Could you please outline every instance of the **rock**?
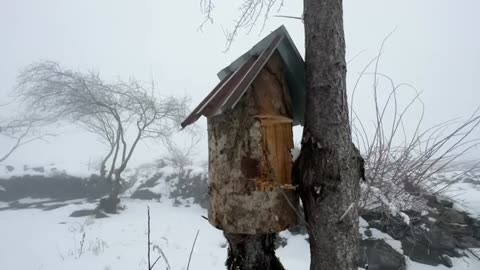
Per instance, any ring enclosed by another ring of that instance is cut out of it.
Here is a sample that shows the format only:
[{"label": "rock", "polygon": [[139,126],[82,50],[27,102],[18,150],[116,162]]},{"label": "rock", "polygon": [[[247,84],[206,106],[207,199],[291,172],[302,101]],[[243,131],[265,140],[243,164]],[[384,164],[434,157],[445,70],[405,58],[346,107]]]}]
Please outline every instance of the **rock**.
[{"label": "rock", "polygon": [[425,233],[427,238],[430,242],[430,247],[433,249],[447,250],[451,250],[455,249],[456,245],[456,242],[453,236],[445,231],[436,226],[429,231]]},{"label": "rock", "polygon": [[9,208],[16,209],[24,209],[29,207],[31,205],[25,204],[23,204],[17,201],[14,201],[9,203]]},{"label": "rock", "polygon": [[471,236],[462,236],[458,238],[457,242],[457,246],[462,249],[472,248],[476,248],[478,245],[478,240]]},{"label": "rock", "polygon": [[444,265],[450,268],[453,267],[453,263],[450,257],[446,255],[442,255],[441,257],[441,261],[442,260]]},{"label": "rock", "polygon": [[136,199],[146,200],[159,199],[161,198],[161,194],[158,194],[151,191],[147,189],[138,189],[140,190],[136,190],[131,196],[131,198]]},{"label": "rock", "polygon": [[[154,175],[139,185],[137,189],[132,193],[131,198],[148,200],[155,199],[159,199],[163,196],[148,190],[155,187],[163,182],[169,187],[170,193],[167,195],[174,200],[174,205],[177,206],[183,205],[182,201],[188,200],[190,202],[198,204],[204,208],[208,208],[208,192],[207,175],[205,172],[201,173],[195,172],[190,169],[185,169],[164,176],[161,172]],[[160,162],[160,167],[165,165]]]},{"label": "rock", "polygon": [[365,236],[370,237],[372,236],[372,231],[370,229],[366,229],[364,232]]},{"label": "rock", "polygon": [[41,167],[36,167],[32,168],[32,170],[37,172],[44,173],[45,171],[44,167],[40,166]]},{"label": "rock", "polygon": [[445,209],[443,213],[441,213],[442,221],[447,222],[445,223],[450,223],[465,224],[465,214],[458,211],[454,209],[450,208],[446,209]]},{"label": "rock", "polygon": [[78,210],[73,212],[68,216],[70,217],[81,217],[88,216],[96,214],[96,210],[94,209],[81,209],[83,210]]},{"label": "rock", "polygon": [[469,183],[474,185],[478,185],[480,184],[480,180],[471,178],[469,177],[467,177],[463,179],[463,183]]},{"label": "rock", "polygon": [[188,199],[193,198],[193,202],[198,204],[204,208],[208,208],[208,192],[207,175],[204,173],[196,174],[189,170],[185,170],[165,178],[165,181],[169,181],[169,179],[177,179],[176,183],[175,183],[169,196],[172,198]]},{"label": "rock", "polygon": [[79,210],[75,211],[70,214],[70,217],[80,217],[91,216],[95,216],[95,218],[104,218],[109,216],[105,214],[105,213],[96,209],[82,209],[84,210]]},{"label": "rock", "polygon": [[442,200],[441,202],[444,207],[451,208],[453,207],[453,202],[446,200]]},{"label": "rock", "polygon": [[473,236],[474,238],[480,241],[480,227],[475,227],[474,229]]},{"label": "rock", "polygon": [[0,201],[13,201],[28,197],[35,198],[48,198],[54,200],[68,200],[84,198],[93,198],[97,199],[109,193],[112,189],[111,185],[104,180],[94,176],[85,179],[85,178],[74,177],[66,175],[50,175],[46,176],[40,175],[25,175],[21,176],[13,176],[7,180],[0,179],[0,185],[9,192],[0,192]]},{"label": "rock", "polygon": [[59,208],[63,207],[68,205],[69,204],[65,204],[61,203],[62,204],[57,204],[44,207],[42,210],[45,211],[49,211]]},{"label": "rock", "polygon": [[163,178],[163,173],[157,173],[147,180],[139,185],[138,189],[133,192],[130,198],[137,199],[145,200],[160,199],[162,194],[158,194],[151,191],[149,189],[154,187],[159,184],[158,181],[163,181],[162,176]]},{"label": "rock", "polygon": [[97,219],[104,218],[108,217],[108,215],[101,211],[99,211],[95,214],[95,218]]},{"label": "rock", "polygon": [[[403,252],[413,261],[434,266],[441,264],[446,265],[450,263],[443,256],[452,257],[462,257],[460,249],[476,247],[480,247],[480,227],[477,220],[470,217],[465,213],[452,208],[448,208],[449,204],[442,202],[432,197],[428,205],[433,209],[427,213],[416,212],[411,210],[405,211],[412,219],[410,226],[403,223],[401,217],[383,216],[372,210],[362,214],[362,218],[368,220],[369,228],[375,228],[383,232],[388,234],[395,239],[401,241]],[[366,229],[364,235],[370,234]]]},{"label": "rock", "polygon": [[106,196],[108,197],[101,198],[99,204],[97,208],[98,211],[105,211],[106,213],[115,214],[117,213],[118,207],[120,201],[119,198],[114,197],[110,196]]},{"label": "rock", "polygon": [[368,270],[402,270],[406,269],[405,257],[394,249],[383,240],[375,239],[368,239],[366,240],[362,240],[361,244],[364,249],[363,255],[359,265],[364,266],[368,263]]}]

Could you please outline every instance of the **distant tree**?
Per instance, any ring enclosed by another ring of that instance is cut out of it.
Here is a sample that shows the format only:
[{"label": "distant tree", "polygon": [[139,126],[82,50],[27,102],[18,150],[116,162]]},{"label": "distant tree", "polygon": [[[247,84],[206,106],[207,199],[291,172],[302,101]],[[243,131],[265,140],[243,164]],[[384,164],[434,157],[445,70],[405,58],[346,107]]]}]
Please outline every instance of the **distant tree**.
[{"label": "distant tree", "polygon": [[166,140],[165,145],[167,152],[161,159],[168,164],[181,172],[184,171],[185,167],[193,164],[193,157],[196,155],[195,150],[198,145],[202,139],[202,137],[198,126],[193,125],[186,129],[188,133],[188,140],[184,140],[181,145],[177,143],[173,140]]},{"label": "distant tree", "polygon": [[187,98],[164,97],[159,99],[154,96],[154,84],[147,87],[135,79],[131,79],[127,81],[117,80],[113,82],[105,82],[97,72],[82,73],[63,68],[56,62],[44,61],[27,66],[19,75],[17,89],[22,101],[34,112],[50,119],[67,121],[76,124],[84,129],[97,135],[102,142],[108,146],[108,150],[103,159],[100,168],[100,175],[110,181],[114,179],[111,195],[100,203],[100,207],[109,212],[115,212],[119,202],[119,196],[122,180],[121,175],[125,170],[139,142],[144,139],[158,139],[162,141],[166,141],[182,119],[187,111]]},{"label": "distant tree", "polygon": [[[3,137],[6,141],[2,143],[2,145],[0,148],[0,163],[6,160],[19,148],[24,145],[34,141],[42,139],[47,136],[52,136],[52,134],[44,134],[39,132],[38,127],[43,123],[42,119],[29,116],[24,116],[23,118],[17,119],[0,119],[0,137]],[[10,145],[7,141],[11,141]]]}]

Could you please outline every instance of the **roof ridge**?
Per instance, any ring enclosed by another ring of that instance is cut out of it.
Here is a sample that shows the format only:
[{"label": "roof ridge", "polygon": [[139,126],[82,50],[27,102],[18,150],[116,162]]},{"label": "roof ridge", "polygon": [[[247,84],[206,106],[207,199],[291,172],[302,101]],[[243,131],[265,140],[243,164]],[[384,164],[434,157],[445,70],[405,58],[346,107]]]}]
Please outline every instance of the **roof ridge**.
[{"label": "roof ridge", "polygon": [[292,98],[294,110],[294,119],[296,124],[303,123],[304,106],[305,78],[303,60],[285,27],[282,25],[264,38],[256,44],[248,51],[239,57],[229,65],[216,74],[221,80],[219,84],[213,89],[181,124],[183,128],[197,121],[199,117],[203,115],[207,117],[219,114],[227,110],[234,108],[254,80],[271,57],[275,51],[278,51],[286,67],[286,71],[287,81]]}]

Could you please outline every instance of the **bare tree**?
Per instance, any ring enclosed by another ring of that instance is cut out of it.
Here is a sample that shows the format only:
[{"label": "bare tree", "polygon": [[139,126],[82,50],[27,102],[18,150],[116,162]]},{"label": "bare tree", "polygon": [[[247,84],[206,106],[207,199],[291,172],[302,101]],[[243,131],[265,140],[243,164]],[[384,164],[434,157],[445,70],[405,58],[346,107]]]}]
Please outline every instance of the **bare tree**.
[{"label": "bare tree", "polygon": [[201,134],[197,126],[191,126],[186,129],[188,133],[188,141],[186,140],[180,145],[171,139],[166,140],[165,144],[167,151],[167,153],[162,159],[172,166],[180,171],[184,171],[185,167],[193,164],[193,160],[192,157],[196,154],[195,150],[202,138]]},{"label": "bare tree", "polygon": [[33,111],[51,119],[69,121],[82,127],[86,130],[95,134],[108,146],[108,151],[103,160],[100,170],[100,174],[113,182],[112,192],[108,199],[101,201],[100,207],[109,212],[115,212],[119,201],[119,195],[121,188],[122,174],[126,168],[139,142],[144,139],[158,139],[164,142],[176,128],[187,111],[187,98],[164,97],[158,100],[154,95],[154,84],[148,87],[133,78],[128,81],[117,80],[111,83],[105,82],[97,72],[82,73],[63,68],[56,62],[44,61],[27,66],[19,75],[17,89],[22,101]]}]

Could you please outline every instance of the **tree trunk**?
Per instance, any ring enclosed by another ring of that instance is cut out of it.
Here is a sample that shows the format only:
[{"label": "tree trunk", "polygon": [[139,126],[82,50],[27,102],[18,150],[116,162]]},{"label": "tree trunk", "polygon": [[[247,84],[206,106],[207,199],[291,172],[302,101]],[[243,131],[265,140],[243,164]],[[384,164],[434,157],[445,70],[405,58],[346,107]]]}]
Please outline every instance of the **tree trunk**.
[{"label": "tree trunk", "polygon": [[301,153],[295,164],[294,172],[303,204],[310,237],[311,263],[310,269],[335,270],[358,269],[359,234],[358,227],[358,213],[360,158],[351,140],[351,130],[349,124],[346,91],[346,68],[342,0],[304,0],[304,16],[305,30],[307,98],[305,120]]},{"label": "tree trunk", "polygon": [[225,236],[229,243],[228,256],[226,264],[228,270],[284,270],[283,266],[275,255],[275,244],[276,234],[234,234],[224,233]]},{"label": "tree trunk", "polygon": [[107,213],[117,213],[117,211],[118,205],[120,201],[119,196],[121,188],[121,176],[117,169],[114,173],[115,177],[114,180],[112,184],[112,190],[109,196],[100,200],[99,205],[97,209],[100,210],[104,211]]},{"label": "tree trunk", "polygon": [[112,145],[110,146],[110,150],[109,152],[102,161],[100,166],[100,176],[102,179],[105,178],[107,173],[106,164],[108,160],[111,156],[113,153],[115,146],[116,145]]}]

